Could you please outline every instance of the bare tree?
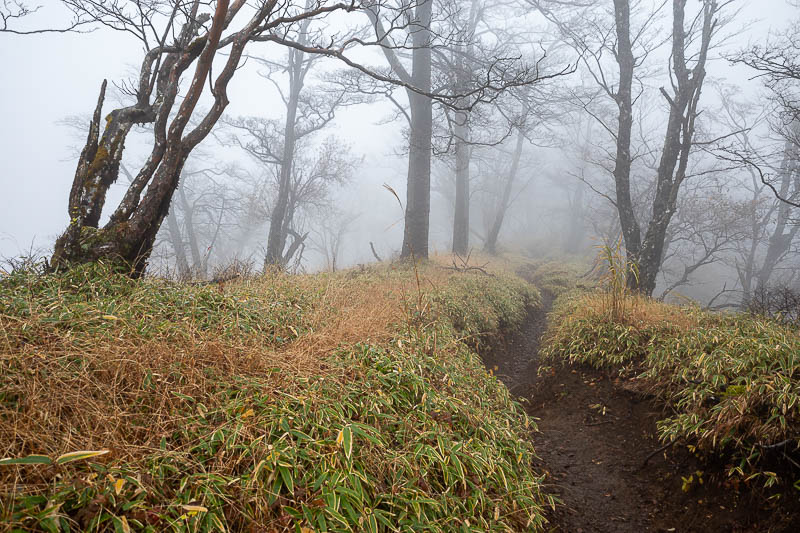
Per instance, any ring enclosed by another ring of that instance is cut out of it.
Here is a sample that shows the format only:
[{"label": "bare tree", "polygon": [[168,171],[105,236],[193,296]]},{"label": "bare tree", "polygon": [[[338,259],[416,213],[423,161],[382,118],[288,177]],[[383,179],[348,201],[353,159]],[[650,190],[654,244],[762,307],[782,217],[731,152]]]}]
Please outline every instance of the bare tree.
[{"label": "bare tree", "polygon": [[360,213],[347,213],[335,208],[331,208],[326,211],[325,215],[326,223],[319,226],[313,231],[312,242],[313,248],[322,254],[325,260],[326,269],[331,272],[335,272],[339,265],[339,261],[343,248],[345,235],[351,231],[352,225],[359,217]]},{"label": "bare tree", "polygon": [[240,173],[236,168],[198,168],[195,163],[184,168],[177,191],[176,200],[172,202],[167,218],[166,232],[162,229],[156,242],[167,241],[174,254],[178,275],[183,278],[207,278],[213,257],[218,262],[228,259],[222,256],[225,247],[221,246],[222,242],[231,240],[239,226],[246,192],[239,187]]},{"label": "bare tree", "polygon": [[[800,135],[800,122],[794,121],[784,126],[775,128],[774,116],[775,106],[748,105],[737,100],[735,92],[728,90],[723,95],[723,120],[735,133],[730,144],[721,151],[720,159],[734,163],[744,175],[740,188],[749,195],[738,210],[739,215],[747,222],[747,236],[739,242],[734,264],[742,292],[742,304],[746,306],[755,293],[765,291],[773,280],[776,269],[794,253],[794,246],[800,227],[792,212],[800,197],[800,149],[797,141]],[[771,131],[762,136],[760,147],[753,140],[754,130],[764,122]]]},{"label": "bare tree", "polygon": [[[259,59],[259,63],[269,68],[263,76],[271,81],[278,91],[286,109],[282,138],[275,140],[260,139],[260,151],[262,162],[267,162],[263,156],[270,158],[279,168],[278,189],[270,219],[278,222],[270,224],[266,250],[265,265],[286,265],[292,254],[284,254],[291,228],[293,208],[291,196],[297,189],[296,179],[293,187],[292,178],[296,166],[295,155],[298,143],[326,127],[334,118],[337,110],[344,106],[365,102],[364,98],[347,91],[345,87],[332,84],[309,86],[308,79],[309,74],[325,56],[303,51],[315,37],[311,31],[311,19],[307,18],[301,22],[297,30],[287,34],[298,46],[288,48],[285,63]],[[288,79],[288,87],[285,91],[276,79],[278,70],[285,72]],[[297,249],[300,243],[296,235],[290,249]],[[312,9],[315,0],[306,0],[306,9]],[[246,124],[238,125],[234,122],[234,126],[247,130]],[[269,143],[274,144],[275,153],[270,153]],[[249,149],[250,155],[255,155],[253,150]],[[339,36],[344,41],[347,36]],[[321,35],[317,32],[317,40]]]},{"label": "bare tree", "polygon": [[[771,94],[782,113],[781,121],[782,125],[787,126],[800,119],[800,61],[797,56],[800,49],[800,19],[794,19],[785,30],[773,33],[763,44],[756,44],[728,58],[731,62],[746,65],[755,71]],[[785,136],[792,135],[788,131]]]},{"label": "bare tree", "polygon": [[[777,173],[779,178],[776,195],[779,200],[779,204],[773,208],[775,215],[772,230],[769,235],[765,256],[756,276],[757,284],[755,289],[764,289],[769,282],[776,267],[789,251],[800,229],[800,224],[791,218],[792,207],[789,202],[794,202],[800,195],[800,148],[791,137],[785,140],[781,163]],[[794,133],[800,133],[800,122],[794,122]]]},{"label": "bare tree", "polygon": [[[31,4],[22,0],[3,0],[0,4],[0,33],[6,33],[18,35],[28,35],[48,33],[63,33],[81,31],[94,20],[86,16],[82,9],[72,9],[74,17],[62,27],[51,28],[47,27],[41,28],[25,28],[20,25],[24,20],[34,19],[37,12],[44,6]],[[66,8],[72,7],[72,2],[63,2]]]},{"label": "bare tree", "polygon": [[[492,179],[497,182],[489,215],[489,222],[483,248],[488,253],[496,253],[499,236],[513,204],[538,176],[542,176],[541,167],[534,171],[528,170],[527,180],[519,181],[523,168],[524,151],[526,147],[555,147],[561,145],[554,130],[565,123],[568,115],[565,111],[568,102],[560,91],[546,84],[536,84],[518,88],[511,91],[505,102],[497,106],[499,113],[511,128],[510,142],[504,143],[507,148],[501,156],[508,163]],[[555,179],[554,184],[555,188],[563,188],[565,184],[563,180]],[[569,137],[568,145],[574,145],[575,137]],[[527,166],[533,168],[533,164],[529,161]]]},{"label": "bare tree", "polygon": [[[669,94],[662,87],[661,91],[669,106],[669,115],[661,157],[656,179],[656,191],[652,206],[651,218],[642,242],[626,241],[629,253],[638,266],[638,279],[630,279],[631,286],[646,294],[652,294],[655,288],[657,275],[662,263],[666,233],[672,217],[676,210],[680,188],[686,178],[690,154],[695,141],[696,121],[699,113],[698,107],[706,73],[705,68],[709,50],[718,24],[718,14],[722,5],[715,0],[704,0],[698,18],[686,25],[686,0],[673,0],[672,54],[671,75],[673,94]],[[688,48],[694,37],[699,38],[699,49],[691,55]],[[638,222],[626,219],[623,223],[624,228]],[[692,35],[697,30],[700,35]]]},{"label": "bare tree", "polygon": [[[454,112],[453,127],[455,162],[455,197],[452,242],[452,252],[466,257],[469,248],[470,166],[471,148],[470,113],[464,109],[459,109]],[[465,21],[459,25],[462,33],[460,42],[453,47],[451,53],[454,93],[465,92],[469,87],[475,48],[475,33],[486,7],[478,0],[471,0]]]},{"label": "bare tree", "polygon": [[[588,112],[613,139],[614,147],[611,172],[615,185],[613,195],[602,195],[616,207],[628,254],[632,258],[638,257],[641,249],[641,230],[638,223],[631,184],[633,126],[635,117],[634,102],[642,94],[641,81],[635,74],[655,48],[658,40],[649,35],[656,14],[645,17],[638,27],[632,26],[632,8],[630,0],[614,0],[610,13],[592,1],[574,0],[563,2],[559,0],[529,0],[546,18],[556,25],[566,43],[578,53],[584,69],[599,89],[601,94],[611,100],[616,108],[616,126],[612,125],[610,120],[591,110],[590,105],[598,99],[596,92],[589,92],[587,97],[579,96],[579,106]],[[616,71],[608,64],[607,56],[614,60]],[[638,94],[634,94],[635,82]],[[628,283],[635,283],[635,279],[630,279]]]},{"label": "bare tree", "polygon": [[491,217],[491,222],[489,226],[483,248],[487,253],[494,254],[497,252],[497,241],[506,216],[512,202],[512,195],[516,181],[520,166],[524,144],[526,141],[524,128],[521,127],[517,129],[516,136],[513,143],[513,148],[508,169],[501,181],[500,193],[497,197]]},{"label": "bare tree", "polygon": [[[797,55],[800,51],[800,19],[794,19],[785,30],[773,33],[765,43],[753,45],[728,59],[732,62],[746,65],[755,71],[768,91],[772,102],[778,111],[771,125],[775,133],[784,140],[784,155],[800,146],[800,129],[797,125],[800,121],[800,62]],[[754,168],[757,172],[762,183],[767,186],[778,199],[796,208],[800,206],[796,198],[790,198],[784,182],[786,171],[783,164],[788,160],[783,158],[780,171],[769,174],[762,171],[763,158],[750,153],[744,157],[739,154],[740,160]],[[770,179],[777,174],[777,184]]]},{"label": "bare tree", "polygon": [[[264,263],[266,268],[272,266],[285,267],[302,248],[308,234],[297,227],[298,217],[305,210],[328,207],[330,187],[343,184],[350,180],[356,164],[348,145],[336,137],[329,137],[315,150],[313,139],[333,118],[338,107],[355,101],[343,93],[305,95],[291,89],[293,83],[304,83],[305,73],[290,84],[290,93],[283,98],[288,110],[283,125],[274,120],[252,117],[225,120],[225,124],[235,132],[225,141],[239,146],[261,166],[268,178],[263,199],[270,226]],[[313,61],[309,58],[305,72]]]},{"label": "bare tree", "polygon": [[[530,129],[530,124],[526,124],[534,105],[544,107],[544,98],[534,98],[534,91],[547,93],[545,81],[573,73],[572,69],[554,70],[548,76],[537,76],[507,91],[490,105],[470,98],[461,98],[452,109],[443,109],[449,128],[448,148],[452,148],[454,159],[454,201],[452,251],[465,257],[469,252],[471,183],[470,174],[471,159],[475,149],[499,145],[519,131]],[[499,57],[511,57],[517,54],[531,53],[530,48],[536,48],[539,56],[535,63],[535,71],[545,67],[550,51],[543,43],[543,38],[522,27],[504,23],[503,19],[507,16],[507,6],[502,2],[487,0],[471,0],[458,12],[461,16],[451,17],[452,31],[455,37],[445,53],[439,52],[434,55],[434,68],[446,78],[442,83],[450,84],[455,94],[464,94],[483,84],[482,74]],[[513,188],[516,171],[512,171],[510,180],[501,180],[509,187]],[[520,101],[529,100],[521,106]]]},{"label": "bare tree", "polygon": [[464,253],[468,246],[469,220],[469,160],[474,139],[470,125],[474,109],[495,100],[509,89],[524,86],[571,73],[571,66],[548,73],[538,71],[543,59],[532,65],[522,62],[520,51],[510,49],[502,39],[496,39],[494,44],[481,47],[477,35],[481,25],[492,31],[484,18],[488,4],[480,0],[465,2],[436,2],[432,0],[420,0],[412,4],[415,9],[402,19],[390,11],[373,9],[368,11],[379,44],[392,73],[406,90],[409,103],[409,112],[402,111],[409,123],[407,197],[404,236],[401,258],[406,258],[413,254],[423,258],[428,256],[428,236],[430,224],[431,156],[433,146],[433,103],[442,103],[450,110],[445,115],[451,124],[452,143],[455,155],[456,187],[453,233],[453,250]]},{"label": "bare tree", "polygon": [[414,3],[414,10],[408,12],[408,21],[403,25],[411,44],[411,70],[407,69],[401,60],[397,50],[403,46],[395,43],[392,37],[392,25],[388,31],[384,26],[383,13],[376,9],[368,10],[377,39],[394,75],[409,87],[415,87],[418,91],[407,89],[410,110],[409,115],[410,126],[405,226],[401,257],[406,258],[413,254],[424,259],[428,256],[428,241],[430,221],[430,180],[432,137],[432,100],[429,95],[432,91],[432,74],[431,51],[433,41],[432,26],[434,0],[419,0]]},{"label": "bare tree", "polygon": [[564,251],[569,254],[575,254],[580,251],[586,238],[585,232],[586,204],[585,195],[587,187],[586,183],[591,161],[592,139],[594,135],[595,124],[592,119],[581,114],[581,118],[577,122],[572,132],[576,151],[576,158],[578,166],[573,175],[573,180],[561,180],[561,185],[565,190],[567,196],[569,213],[568,229],[563,243]]},{"label": "bare tree", "polygon": [[[69,227],[57,240],[52,260],[54,268],[110,256],[130,264],[133,275],[140,275],[144,269],[160,225],[167,213],[185,161],[194,148],[208,135],[228,104],[227,87],[240,65],[245,46],[256,38],[275,32],[283,32],[304,20],[336,11],[353,10],[354,4],[320,2],[308,9],[266,0],[244,10],[245,0],[217,0],[213,14],[203,11],[207,4],[199,0],[146,0],[107,3],[90,0],[65,0],[72,9],[86,19],[137,36],[146,50],[137,81],[128,89],[136,103],[113,110],[102,120],[106,83],[102,85],[86,143],[79,160],[69,200]],[[101,229],[99,223],[109,186],[117,180],[126,138],[133,124],[148,123],[153,125],[152,147],[149,156],[136,175],[119,205]],[[209,109],[196,119],[196,126],[188,126],[205,91],[213,99]],[[189,85],[182,91],[181,78],[191,71]],[[221,68],[211,70],[216,57]],[[252,14],[249,19],[240,21],[246,11]]]},{"label": "bare tree", "polygon": [[[558,25],[573,47],[582,54],[584,64],[600,88],[617,106],[617,125],[613,129],[607,124],[602,124],[613,136],[616,146],[613,174],[615,186],[614,204],[618,213],[628,257],[638,267],[628,278],[628,286],[647,294],[652,294],[663,258],[665,240],[670,222],[676,210],[680,189],[686,178],[690,155],[695,145],[696,124],[709,51],[720,27],[719,14],[730,2],[711,0],[704,0],[696,14],[687,16],[687,0],[671,0],[670,91],[660,88],[661,93],[668,105],[668,118],[655,179],[655,188],[643,236],[632,195],[631,168],[634,159],[631,148],[635,104],[638,97],[633,93],[637,70],[656,45],[646,42],[646,31],[655,19],[658,9],[651,10],[637,29],[632,26],[632,4],[630,0],[613,0],[613,31],[606,32],[596,23],[590,27],[599,29],[599,37],[592,41],[579,29],[575,17],[567,18],[564,13],[564,2],[530,0]],[[616,83],[602,57],[609,51],[616,62],[617,72]],[[569,4],[594,18],[591,3],[574,1]],[[577,21],[585,21],[588,17],[578,17]]]},{"label": "bare tree", "polygon": [[744,238],[746,229],[736,203],[730,196],[724,193],[731,184],[721,181],[712,184],[707,180],[692,187],[683,187],[674,218],[665,237],[661,274],[664,279],[664,287],[658,298],[662,300],[678,288],[691,285],[700,270],[723,260],[725,256],[734,250],[737,243]]}]

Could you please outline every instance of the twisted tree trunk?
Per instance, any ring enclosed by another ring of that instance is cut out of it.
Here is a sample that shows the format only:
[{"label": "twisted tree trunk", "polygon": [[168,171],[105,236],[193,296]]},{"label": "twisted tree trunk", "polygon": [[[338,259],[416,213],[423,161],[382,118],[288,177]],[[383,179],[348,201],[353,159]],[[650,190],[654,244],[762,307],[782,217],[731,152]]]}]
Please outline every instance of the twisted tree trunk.
[{"label": "twisted tree trunk", "polygon": [[[108,260],[123,263],[134,277],[141,275],[151,254],[157,233],[167,213],[188,155],[208,134],[228,104],[227,86],[237,69],[245,46],[255,33],[262,31],[262,23],[275,7],[275,2],[267,2],[257,8],[249,21],[240,29],[226,37],[227,57],[215,78],[211,78],[211,67],[225,29],[244,5],[244,0],[217,0],[210,28],[205,29],[210,15],[197,13],[203,3],[197,0],[186,4],[187,11],[174,9],[167,28],[172,28],[179,16],[186,20],[172,44],[161,42],[145,54],[136,90],[137,102],[131,106],[114,110],[106,116],[101,136],[101,118],[106,86],[103,82],[85,145],[80,156],[69,198],[68,211],[70,219],[67,229],[57,240],[51,262],[53,268],[62,269],[74,264]],[[118,177],[125,140],[132,126],[137,123],[153,123],[153,142],[150,155],[130,184],[120,204],[102,228],[99,223],[108,190]],[[207,82],[213,97],[210,108],[194,128],[185,132]],[[194,70],[187,91],[178,99],[181,77],[194,63]],[[121,25],[136,23],[126,19]]]}]

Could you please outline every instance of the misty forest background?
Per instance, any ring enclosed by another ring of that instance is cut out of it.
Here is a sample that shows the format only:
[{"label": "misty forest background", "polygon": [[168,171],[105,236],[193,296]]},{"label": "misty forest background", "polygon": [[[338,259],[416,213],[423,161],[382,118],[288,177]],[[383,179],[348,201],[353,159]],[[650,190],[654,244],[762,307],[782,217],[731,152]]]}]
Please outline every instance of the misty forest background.
[{"label": "misty forest background", "polygon": [[[797,287],[800,180],[796,134],[797,28],[800,12],[794,3],[730,1],[517,1],[343,2],[65,1],[42,6],[5,0],[2,5],[3,61],[18,69],[6,68],[4,106],[16,114],[28,71],[39,70],[28,57],[72,55],[64,76],[43,72],[49,83],[38,90],[70,97],[70,114],[41,101],[47,131],[5,128],[2,251],[9,258],[24,254],[47,257],[52,267],[106,256],[126,259],[135,273],[204,279],[277,266],[292,272],[332,270],[370,261],[453,251],[465,258],[473,251],[517,251],[536,257],[595,257],[598,245],[622,246],[636,270],[628,285],[669,301],[691,298],[713,308],[742,307]],[[58,150],[35,149],[37,162],[14,156],[15,141],[37,148],[62,143]],[[30,170],[38,164],[51,165],[45,179]]]}]

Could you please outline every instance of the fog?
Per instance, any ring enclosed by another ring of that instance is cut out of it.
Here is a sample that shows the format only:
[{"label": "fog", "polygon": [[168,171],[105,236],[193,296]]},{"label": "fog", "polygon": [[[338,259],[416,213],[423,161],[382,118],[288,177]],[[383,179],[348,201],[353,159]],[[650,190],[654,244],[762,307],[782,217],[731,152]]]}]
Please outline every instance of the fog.
[{"label": "fog", "polygon": [[[493,2],[441,2],[434,5],[434,91],[430,202],[429,253],[449,253],[454,247],[454,217],[459,217],[457,187],[461,154],[467,151],[468,251],[486,249],[508,177],[514,175],[496,244],[497,250],[548,258],[579,258],[591,262],[600,244],[617,242],[625,234],[615,207],[614,178],[617,108],[598,86],[597,72],[614,74],[608,83],[616,88],[619,75],[608,48],[600,57],[576,50],[576,33],[614,13],[612,0],[597,1],[590,17],[592,2],[575,2],[575,8],[545,1]],[[311,62],[300,99],[297,128],[311,131],[298,140],[288,172],[297,185],[287,203],[290,213],[278,252],[282,260],[297,238],[303,241],[281,265],[297,273],[339,268],[402,256],[410,161],[419,163],[409,139],[409,117],[414,115],[407,85],[388,80],[403,79],[375,44],[348,48],[347,58],[369,68],[367,74],[329,56]],[[102,81],[109,81],[103,115],[134,100],[128,89],[139,74],[144,45],[131,34],[91,21],[68,32],[22,34],[10,32],[68,27],[75,14],[57,0],[44,0],[39,10],[8,22],[0,35],[3,82],[0,86],[0,158],[0,255],[6,258],[29,254],[48,256],[69,222],[68,199]],[[743,51],[777,38],[800,14],[798,7],[784,0],[741,0],[723,4],[707,60],[687,178],[670,224],[653,294],[680,299],[686,295],[713,304],[738,303],[743,289],[741,258],[750,244],[744,227],[736,236],[731,228],[745,222],[743,212],[757,204],[776,217],[781,203],[766,189],[752,199],[753,172],[734,145],[746,137],[748,155],[758,154],[759,170],[778,169],[782,142],[773,132],[780,105],[758,72],[732,60]],[[178,272],[181,262],[204,264],[196,276],[207,277],[237,259],[260,271],[268,255],[267,238],[279,191],[291,70],[286,66],[291,48],[276,41],[249,43],[226,92],[230,102],[210,132],[188,156],[176,194],[171,194],[170,215],[162,221],[149,260],[149,272]],[[641,60],[634,75],[634,115],[631,174],[633,202],[643,236],[647,230],[655,177],[664,144],[670,104],[660,91],[670,92],[672,2],[640,2],[633,5],[632,26],[647,28],[633,45]],[[309,26],[287,25],[283,33],[328,51],[324,44],[354,36],[370,42],[371,19],[362,13],[336,12],[310,19]],[[105,224],[127,190],[152,148],[152,125],[135,125],[125,141],[121,175],[109,188],[100,224]],[[465,49],[474,51],[474,79],[496,77],[477,97],[455,97],[459,73],[447,71]],[[792,284],[797,260],[794,242],[781,253],[772,282]],[[486,14],[467,39],[456,42],[458,22],[480,3]],[[392,38],[401,62],[411,69],[414,31],[407,32],[405,45]],[[701,19],[703,2],[688,2],[686,27],[700,32]],[[193,119],[198,121],[213,104],[208,81]],[[228,50],[223,48],[215,59],[208,80],[221,72]],[[269,138],[260,145],[248,125],[259,124]],[[458,133],[459,121],[469,115],[469,140]],[[177,105],[184,101],[192,69],[183,78]],[[787,236],[796,222],[792,210],[783,222]],[[700,33],[694,33],[688,62],[694,61]],[[759,235],[765,239],[777,222],[769,220]],[[200,12],[212,13],[216,2],[201,2]],[[282,12],[302,11],[303,7],[285,4]]]}]

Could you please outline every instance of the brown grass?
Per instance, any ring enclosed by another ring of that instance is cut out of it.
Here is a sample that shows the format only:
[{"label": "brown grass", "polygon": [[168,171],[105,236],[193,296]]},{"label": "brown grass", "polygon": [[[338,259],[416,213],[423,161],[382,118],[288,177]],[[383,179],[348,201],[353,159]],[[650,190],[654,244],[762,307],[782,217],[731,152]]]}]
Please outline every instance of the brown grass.
[{"label": "brown grass", "polygon": [[[305,318],[309,329],[280,347],[252,336],[223,339],[207,332],[194,331],[184,339],[143,339],[124,334],[108,339],[98,338],[89,345],[77,343],[69,330],[39,336],[35,343],[26,342],[24,332],[36,322],[0,315],[0,374],[0,399],[20,399],[14,409],[0,401],[0,458],[39,454],[54,457],[76,450],[112,449],[106,459],[136,460],[158,446],[161,439],[177,432],[186,421],[175,415],[188,397],[212,400],[230,376],[256,378],[264,388],[287,391],[298,386],[298,377],[320,377],[332,373],[324,360],[338,349],[361,342],[380,343],[390,338],[408,313],[404,303],[417,292],[416,278],[411,272],[381,265],[362,272],[356,270],[334,275],[296,276],[273,275],[231,283],[219,290],[235,294],[269,293],[277,285],[289,283],[319,295]],[[421,279],[429,287],[443,282],[453,273],[430,265],[421,270]],[[17,482],[14,468],[0,468],[0,492],[10,492]],[[213,413],[222,404],[205,402],[204,408]],[[42,483],[52,473],[40,468]]]},{"label": "brown grass", "polygon": [[[687,331],[700,326],[700,315],[695,308],[671,305],[640,295],[630,294],[626,296],[629,301],[624,314],[620,322],[640,329],[657,326],[661,324],[669,324],[681,330]],[[609,318],[608,297],[600,290],[583,294],[580,298],[580,305],[575,306],[569,318],[573,320],[578,320],[582,318]]]},{"label": "brown grass", "polygon": [[[184,421],[173,414],[184,400],[180,396],[212,398],[219,378],[230,375],[260,375],[277,386],[281,374],[268,371],[271,365],[281,364],[281,360],[251,351],[248,346],[204,340],[194,345],[177,346],[157,341],[99,344],[88,354],[51,343],[17,354],[0,353],[0,367],[13,381],[3,381],[2,391],[6,396],[20,399],[14,411],[0,408],[0,457],[17,457],[36,453],[55,457],[74,450],[111,449],[114,457],[132,459],[157,446],[162,437],[172,435]],[[13,469],[2,469],[2,491],[7,491]],[[205,405],[212,412],[217,405]],[[25,365],[24,371],[13,367]]]},{"label": "brown grass", "polygon": [[303,361],[310,364],[305,372],[315,372],[320,369],[313,364],[343,346],[361,342],[382,342],[392,335],[391,325],[399,323],[403,317],[402,296],[406,282],[362,276],[350,277],[345,276],[328,277],[321,286],[317,278],[310,277],[300,278],[299,283],[306,283],[318,288],[323,295],[310,314],[311,331],[278,350],[277,354],[299,362]]}]

